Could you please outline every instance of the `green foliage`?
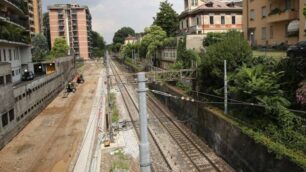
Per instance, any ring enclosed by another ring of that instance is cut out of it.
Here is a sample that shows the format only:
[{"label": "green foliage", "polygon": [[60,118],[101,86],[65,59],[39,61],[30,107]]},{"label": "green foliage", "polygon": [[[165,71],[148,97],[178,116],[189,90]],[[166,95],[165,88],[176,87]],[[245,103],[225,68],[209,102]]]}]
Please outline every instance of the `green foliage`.
[{"label": "green foliage", "polygon": [[170,69],[178,70],[179,69],[184,69],[184,66],[182,61],[178,61],[178,59],[175,63],[170,65]]},{"label": "green foliage", "polygon": [[179,64],[182,64],[182,68],[188,69],[187,68],[195,67],[195,63],[200,64],[200,59],[201,61],[199,54],[193,50],[187,50],[186,47],[186,38],[180,38],[178,42],[177,49],[177,62],[179,62]]},{"label": "green foliage", "polygon": [[132,50],[137,50],[139,45],[140,44],[129,44],[122,46],[120,50],[120,56],[124,58],[124,59],[127,58],[132,58]]},{"label": "green foliage", "polygon": [[153,24],[161,27],[166,32],[168,36],[175,36],[179,26],[179,20],[178,15],[174,9],[171,7],[174,5],[170,4],[167,0],[165,1],[160,2],[160,10],[154,18],[154,22]]},{"label": "green foliage", "polygon": [[68,54],[69,46],[67,44],[65,39],[63,38],[56,38],[54,42],[53,49],[52,47],[51,53],[53,56],[57,58],[58,57],[66,56]]},{"label": "green foliage", "polygon": [[152,56],[154,52],[163,45],[163,42],[167,36],[166,32],[160,27],[155,25],[153,25],[149,28],[146,28],[145,31],[145,35],[141,41],[140,50],[141,55],[145,55],[143,54],[146,53],[145,56],[146,57]]},{"label": "green foliage", "polygon": [[186,93],[188,94],[191,90],[192,92],[192,88],[184,83],[180,81],[176,82],[176,87],[180,88],[181,89]]},{"label": "green foliage", "polygon": [[222,41],[224,38],[226,34],[225,33],[213,32],[209,32],[206,37],[207,38],[203,39],[203,46],[209,46],[217,43]]},{"label": "green foliage", "polygon": [[208,47],[206,53],[202,55],[201,62],[200,75],[200,79],[201,85],[203,90],[207,92],[212,92],[219,88],[223,88],[223,78],[224,64],[224,60],[227,60],[227,68],[230,75],[238,68],[242,66],[244,62],[245,63],[250,63],[252,56],[252,51],[247,42],[238,31],[230,31],[225,34],[223,41],[214,44]]},{"label": "green foliage", "polygon": [[295,96],[296,91],[299,87],[299,85],[302,81],[306,80],[306,59],[304,58],[285,58],[287,59],[282,59],[277,67],[278,72],[279,71],[284,71],[284,75],[281,79],[282,84],[281,86],[284,91],[285,89],[286,97],[292,102],[294,106],[298,106],[296,100],[296,94]]},{"label": "green foliage", "polygon": [[51,48],[51,41],[50,30],[49,17],[49,13],[47,12],[43,14],[43,35],[46,37],[48,45],[48,50],[52,49]]},{"label": "green foliage", "polygon": [[257,65],[250,67],[244,64],[232,78],[231,77],[230,90],[231,96],[239,100],[261,105],[253,107],[247,106],[233,107],[232,109],[235,114],[248,115],[245,119],[250,125],[269,136],[273,140],[282,144],[291,149],[298,150],[303,149],[306,144],[305,131],[305,126],[302,122],[301,119],[287,109],[290,105],[290,103],[285,97],[284,91],[280,87],[279,80],[285,74],[282,72],[274,72],[270,65],[258,64]]},{"label": "green foliage", "polygon": [[[124,44],[125,38],[129,36],[129,35],[133,35],[131,36],[135,35],[135,31],[132,28],[128,27],[123,27],[117,31],[114,35],[113,40],[113,44],[115,45],[119,43],[122,44]],[[118,49],[115,50],[119,50],[117,52],[120,50]]]},{"label": "green foliage", "polygon": [[129,164],[129,157],[124,154],[121,149],[117,150],[116,150],[115,154],[114,152],[115,160],[116,161],[112,162],[112,166],[111,167],[110,172],[115,172],[121,170],[125,170],[123,171],[129,170],[130,165]]},{"label": "green foliage", "polygon": [[21,28],[17,26],[6,22],[0,21],[0,39],[3,39],[15,42],[19,42],[29,44],[30,42],[30,36],[29,32],[24,29]]},{"label": "green foliage", "polygon": [[168,37],[164,39],[162,45],[164,47],[176,47],[177,45],[177,38],[175,37]]},{"label": "green foliage", "polygon": [[112,122],[115,123],[119,122],[119,113],[116,102],[116,95],[114,93],[110,93],[110,101],[109,99],[112,109]]},{"label": "green foliage", "polygon": [[92,46],[93,46],[92,51],[92,55],[93,57],[102,58],[100,57],[104,56],[104,52],[106,47],[104,39],[100,34],[94,31],[91,32],[92,40]]},{"label": "green foliage", "polygon": [[34,57],[34,60],[44,60],[44,58],[47,54],[49,50],[48,47],[48,45],[46,37],[42,34],[36,34],[32,39],[32,53]]}]

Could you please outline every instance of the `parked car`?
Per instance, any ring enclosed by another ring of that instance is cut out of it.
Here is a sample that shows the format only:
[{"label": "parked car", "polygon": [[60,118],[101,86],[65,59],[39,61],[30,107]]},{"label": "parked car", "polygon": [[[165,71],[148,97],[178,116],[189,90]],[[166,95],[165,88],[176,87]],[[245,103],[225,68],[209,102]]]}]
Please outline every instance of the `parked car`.
[{"label": "parked car", "polygon": [[291,58],[300,57],[306,57],[306,41],[303,41],[299,42],[296,44],[288,47],[287,52],[287,56]]},{"label": "parked car", "polygon": [[33,80],[35,77],[34,73],[30,71],[26,71],[28,70],[24,71],[23,75],[22,76],[22,80],[25,81]]}]

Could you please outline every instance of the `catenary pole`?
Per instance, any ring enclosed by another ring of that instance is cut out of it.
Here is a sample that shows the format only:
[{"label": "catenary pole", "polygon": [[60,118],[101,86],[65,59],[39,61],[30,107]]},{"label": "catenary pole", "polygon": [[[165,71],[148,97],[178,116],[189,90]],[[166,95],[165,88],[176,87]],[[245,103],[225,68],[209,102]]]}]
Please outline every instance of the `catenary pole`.
[{"label": "catenary pole", "polygon": [[150,172],[151,170],[151,165],[150,154],[148,138],[148,130],[147,111],[146,92],[147,91],[145,74],[144,72],[140,72],[139,74],[138,72],[138,97],[139,109],[140,129],[140,142],[139,146],[140,152],[140,166],[141,172]]}]

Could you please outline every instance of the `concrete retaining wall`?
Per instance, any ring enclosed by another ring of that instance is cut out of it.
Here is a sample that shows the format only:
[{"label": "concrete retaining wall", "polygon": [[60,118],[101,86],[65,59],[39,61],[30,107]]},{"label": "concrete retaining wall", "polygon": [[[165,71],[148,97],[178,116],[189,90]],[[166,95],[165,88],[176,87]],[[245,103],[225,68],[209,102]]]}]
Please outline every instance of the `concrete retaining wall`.
[{"label": "concrete retaining wall", "polygon": [[[33,119],[61,92],[65,86],[65,83],[73,79],[75,74],[74,61],[73,57],[64,57],[55,60],[56,68],[56,72],[49,75],[45,75],[30,82],[26,82],[18,84],[13,87],[11,97],[15,100],[12,105],[14,106],[14,120],[10,121],[9,120],[9,124],[0,130],[0,150],[13,138]],[[1,124],[1,118],[0,120],[0,126]]]},{"label": "concrete retaining wall", "polygon": [[[207,107],[200,106],[194,103],[183,101],[156,95],[161,102],[162,102],[181,120],[192,119],[185,123],[195,133],[211,147],[221,157],[226,161],[235,169],[238,171],[253,172],[290,172],[288,171],[300,172],[304,171],[302,168],[285,157],[281,159],[276,158],[276,154],[268,151],[268,150],[264,145],[257,143],[247,135],[242,132],[241,129],[231,124],[230,120],[229,120],[216,110],[212,110]],[[173,89],[166,86],[155,85],[151,84],[150,89],[158,90],[181,96],[178,92]]]}]

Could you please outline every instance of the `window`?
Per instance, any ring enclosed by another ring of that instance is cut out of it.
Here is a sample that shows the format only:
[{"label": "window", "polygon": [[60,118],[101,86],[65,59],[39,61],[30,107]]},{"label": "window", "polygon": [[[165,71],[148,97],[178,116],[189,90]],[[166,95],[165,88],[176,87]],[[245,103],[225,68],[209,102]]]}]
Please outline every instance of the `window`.
[{"label": "window", "polygon": [[4,85],[4,77],[2,76],[0,76],[0,85]]},{"label": "window", "polygon": [[200,21],[198,16],[196,19],[197,19],[197,25],[200,25]]},{"label": "window", "polygon": [[12,53],[10,48],[9,51],[9,61],[12,61]]},{"label": "window", "polygon": [[13,109],[9,111],[9,120],[10,122],[14,120],[15,118],[14,113],[14,109]]},{"label": "window", "polygon": [[263,6],[262,9],[262,18],[265,18],[267,15],[267,10],[266,6]]},{"label": "window", "polygon": [[210,16],[210,24],[214,24],[214,16]]},{"label": "window", "polygon": [[192,6],[197,6],[198,4],[198,0],[192,0]]},{"label": "window", "polygon": [[4,61],[6,61],[6,50],[4,48],[3,51]]},{"label": "window", "polygon": [[274,34],[273,31],[273,26],[270,26],[270,39],[272,39]]},{"label": "window", "polygon": [[2,122],[2,126],[4,127],[8,125],[8,114],[6,113],[1,116]]},{"label": "window", "polygon": [[232,16],[232,24],[236,24],[236,17],[234,16]]},{"label": "window", "polygon": [[287,10],[291,10],[292,7],[291,4],[292,6],[291,1],[293,0],[285,0],[285,9]]},{"label": "window", "polygon": [[221,16],[221,24],[224,25],[225,23],[225,16]]},{"label": "window", "polygon": [[6,75],[6,82],[7,84],[12,82],[12,80],[11,75]]},{"label": "window", "polygon": [[0,48],[0,63],[2,60],[2,52]]},{"label": "window", "polygon": [[13,69],[12,74],[13,78],[15,75],[15,71]]},{"label": "window", "polygon": [[261,36],[262,40],[266,40],[267,37],[266,36],[267,32],[266,34],[266,27],[263,27],[262,30],[262,38]]},{"label": "window", "polygon": [[250,12],[250,20],[255,20],[255,16],[256,17],[254,9],[253,8]]}]

